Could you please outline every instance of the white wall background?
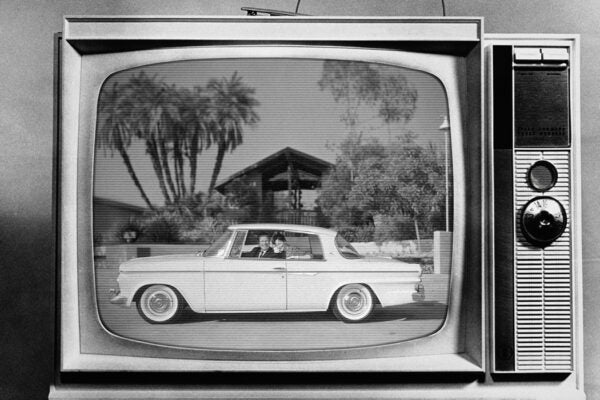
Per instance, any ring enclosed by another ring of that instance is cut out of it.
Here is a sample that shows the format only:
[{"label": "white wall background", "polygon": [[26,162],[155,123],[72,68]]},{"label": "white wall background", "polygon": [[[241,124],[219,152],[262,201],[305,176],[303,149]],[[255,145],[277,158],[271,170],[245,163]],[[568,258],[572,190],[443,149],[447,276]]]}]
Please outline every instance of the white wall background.
[{"label": "white wall background", "polygon": [[[170,1],[157,0],[101,1],[67,0],[46,1],[0,0],[0,289],[0,302],[3,311],[0,323],[0,398],[45,398],[53,378],[53,342],[52,297],[54,281],[54,242],[52,205],[53,103],[53,34],[62,30],[62,15],[245,15],[239,8],[246,6],[294,10],[297,0],[192,0]],[[584,255],[585,371],[586,390],[589,399],[600,399],[600,346],[597,334],[600,330],[600,214],[597,210],[600,194],[600,157],[596,154],[600,147],[600,136],[597,131],[600,121],[600,80],[597,75],[600,70],[600,3],[596,0],[446,0],[447,16],[485,16],[485,31],[489,33],[578,33],[582,35],[581,103],[582,107]],[[438,16],[442,11],[441,0],[302,0],[299,12],[314,15]]]}]

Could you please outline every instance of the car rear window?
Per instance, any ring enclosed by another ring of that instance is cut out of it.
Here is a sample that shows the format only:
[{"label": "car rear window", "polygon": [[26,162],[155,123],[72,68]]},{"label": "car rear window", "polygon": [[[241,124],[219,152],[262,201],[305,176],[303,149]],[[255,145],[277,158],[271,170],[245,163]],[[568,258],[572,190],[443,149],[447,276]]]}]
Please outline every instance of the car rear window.
[{"label": "car rear window", "polygon": [[339,252],[344,258],[353,259],[362,258],[363,256],[359,254],[357,250],[344,238],[339,234],[337,234],[335,240],[335,244]]},{"label": "car rear window", "polygon": [[287,251],[287,259],[300,259],[321,260],[324,258],[323,254],[323,250],[320,239],[317,235],[304,233],[291,232],[287,232],[286,235],[287,242],[289,247]]}]

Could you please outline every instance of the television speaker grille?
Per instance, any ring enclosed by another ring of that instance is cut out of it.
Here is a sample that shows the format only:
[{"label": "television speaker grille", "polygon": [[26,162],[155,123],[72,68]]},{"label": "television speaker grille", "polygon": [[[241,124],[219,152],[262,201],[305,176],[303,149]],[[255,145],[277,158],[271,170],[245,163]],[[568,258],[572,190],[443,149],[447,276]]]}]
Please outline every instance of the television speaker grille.
[{"label": "television speaker grille", "polygon": [[[570,221],[570,154],[569,150],[559,151],[524,151],[515,151],[515,196],[514,201],[516,221],[515,272],[515,302],[514,306],[515,320],[515,370],[523,372],[567,372],[573,370],[573,331],[572,310],[573,306],[572,289],[573,282],[572,269],[572,251]],[[543,193],[558,200],[564,206],[567,216],[567,226],[562,235],[549,246],[542,248],[530,245],[522,234],[519,221],[524,206],[527,202],[541,193],[530,187],[527,176],[530,167],[538,160],[550,161],[557,169],[557,180],[555,186]]]}]

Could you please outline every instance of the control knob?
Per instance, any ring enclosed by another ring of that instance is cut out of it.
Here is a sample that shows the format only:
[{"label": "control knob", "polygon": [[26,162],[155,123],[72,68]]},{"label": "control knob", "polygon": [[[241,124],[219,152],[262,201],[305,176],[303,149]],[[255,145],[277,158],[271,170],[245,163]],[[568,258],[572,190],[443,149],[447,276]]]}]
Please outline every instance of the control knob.
[{"label": "control knob", "polygon": [[546,196],[542,196],[531,199],[523,208],[521,219],[521,226],[522,232],[526,239],[532,244],[539,247],[546,247],[560,237],[566,228],[567,218],[565,210],[561,203],[552,197]]}]

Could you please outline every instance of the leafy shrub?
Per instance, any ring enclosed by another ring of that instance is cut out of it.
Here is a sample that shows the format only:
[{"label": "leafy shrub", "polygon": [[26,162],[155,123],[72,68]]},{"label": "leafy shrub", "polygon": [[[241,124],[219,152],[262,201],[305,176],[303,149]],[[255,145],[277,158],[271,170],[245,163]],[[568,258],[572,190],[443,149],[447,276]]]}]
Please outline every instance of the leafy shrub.
[{"label": "leafy shrub", "polygon": [[222,223],[234,224],[241,223],[247,223],[256,222],[257,214],[258,212],[252,208],[248,206],[237,209],[232,209],[228,208],[223,210],[214,218]]},{"label": "leafy shrub", "polygon": [[138,240],[143,236],[144,230],[143,224],[139,220],[135,218],[131,217],[128,221],[119,228],[116,233],[116,239],[123,242],[130,243],[134,242]]},{"label": "leafy shrub", "polygon": [[143,218],[141,222],[143,229],[142,233],[143,237],[146,241],[164,243],[178,242],[180,238],[180,231],[185,227],[186,223],[185,218],[182,217],[181,214],[175,211],[166,210],[162,210],[153,213]]},{"label": "leafy shrub", "polygon": [[376,242],[397,241],[415,239],[415,233],[413,224],[411,220],[403,215],[387,216],[380,215],[376,220],[376,226],[374,234],[374,239]]},{"label": "leafy shrub", "polygon": [[336,228],[336,229],[340,235],[350,242],[370,242],[374,240],[375,227],[372,225],[365,225],[361,226],[345,226]]},{"label": "leafy shrub", "polygon": [[429,256],[430,257],[425,256],[427,257],[422,257],[420,264],[421,265],[422,273],[425,274],[430,274],[434,273],[434,270],[433,257]]},{"label": "leafy shrub", "polygon": [[229,223],[220,220],[216,218],[208,217],[197,222],[187,229],[181,231],[180,236],[180,240],[186,242],[191,242],[209,244],[211,243],[226,230]]}]

